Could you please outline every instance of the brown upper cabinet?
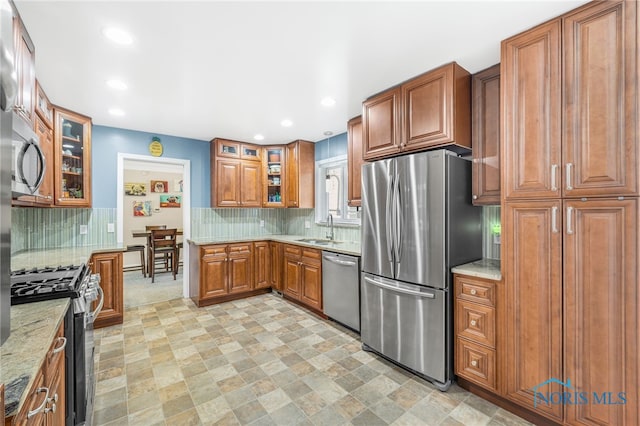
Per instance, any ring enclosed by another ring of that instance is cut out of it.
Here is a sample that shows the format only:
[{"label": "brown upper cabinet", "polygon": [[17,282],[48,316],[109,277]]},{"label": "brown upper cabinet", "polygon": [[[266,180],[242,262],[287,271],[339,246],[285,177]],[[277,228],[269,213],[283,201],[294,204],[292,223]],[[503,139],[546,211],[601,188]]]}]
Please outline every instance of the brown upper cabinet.
[{"label": "brown upper cabinet", "polygon": [[285,179],[286,175],[285,170],[285,157],[286,155],[284,146],[270,146],[264,148],[263,163],[263,194],[262,203],[263,207],[286,207],[286,184]]},{"label": "brown upper cabinet", "polygon": [[474,205],[500,205],[500,90],[500,63],[477,73],[472,76],[472,139],[473,153],[472,176],[472,201]]},{"label": "brown upper cabinet", "polygon": [[348,153],[347,157],[348,165],[348,205],[352,207],[357,207],[361,206],[361,167],[364,162],[362,148],[363,135],[362,116],[358,116],[348,121]]},{"label": "brown upper cabinet", "polygon": [[287,207],[304,208],[314,208],[315,204],[315,145],[311,142],[298,140],[291,143],[286,146],[286,184],[287,188],[286,203]]},{"label": "brown upper cabinet", "polygon": [[638,29],[635,2],[621,1],[593,3],[504,41],[502,45],[503,157],[505,170],[503,190],[507,199],[566,197],[620,196],[638,195],[637,165],[638,161],[637,60]]},{"label": "brown upper cabinet", "polygon": [[91,118],[59,107],[54,106],[54,197],[56,206],[75,207],[91,207]]},{"label": "brown upper cabinet", "polygon": [[38,191],[39,195],[35,197],[35,203],[39,205],[44,205],[49,206],[54,204],[54,181],[55,177],[54,162],[55,164],[53,131],[39,115],[35,115],[34,129],[39,141],[39,145],[45,159],[45,165],[44,177]]},{"label": "brown upper cabinet", "polygon": [[451,63],[425,73],[368,99],[363,104],[363,131],[364,159],[368,160],[391,156],[406,152],[419,151],[431,148],[447,146],[451,148],[467,151],[471,148],[471,117],[470,74],[456,63]]},{"label": "brown upper cabinet", "polygon": [[48,128],[53,129],[54,126],[53,107],[46,94],[39,83],[36,79],[36,94],[35,113],[41,118],[43,122]]},{"label": "brown upper cabinet", "polygon": [[211,157],[212,179],[211,191],[212,205],[219,207],[260,207],[262,203],[262,189],[261,185],[262,169],[262,152],[261,147],[240,142],[217,138],[212,141]]},{"label": "brown upper cabinet", "polygon": [[28,122],[32,124],[34,118],[36,85],[35,76],[35,47],[18,13],[14,10],[13,24],[14,38],[15,68],[18,85],[14,109],[18,114]]}]

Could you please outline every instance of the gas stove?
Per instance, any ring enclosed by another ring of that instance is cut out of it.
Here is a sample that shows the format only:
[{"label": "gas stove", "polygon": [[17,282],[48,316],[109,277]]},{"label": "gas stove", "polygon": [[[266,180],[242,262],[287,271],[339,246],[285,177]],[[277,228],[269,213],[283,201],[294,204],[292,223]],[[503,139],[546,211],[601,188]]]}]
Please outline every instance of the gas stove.
[{"label": "gas stove", "polygon": [[80,265],[74,265],[16,270],[11,273],[11,304],[14,305],[39,301],[63,298],[71,298],[75,299],[80,298],[86,285],[85,278],[89,272],[85,264]]}]

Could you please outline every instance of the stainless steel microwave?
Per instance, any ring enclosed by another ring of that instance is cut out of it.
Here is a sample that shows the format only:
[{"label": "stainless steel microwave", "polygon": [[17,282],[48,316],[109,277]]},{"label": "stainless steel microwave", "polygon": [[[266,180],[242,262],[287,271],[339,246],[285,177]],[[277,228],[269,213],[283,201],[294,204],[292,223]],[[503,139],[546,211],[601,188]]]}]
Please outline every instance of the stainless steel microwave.
[{"label": "stainless steel microwave", "polygon": [[14,114],[12,126],[13,127],[12,144],[12,195],[14,198],[21,195],[39,195],[38,190],[45,176],[46,162],[44,155],[39,145],[39,141],[37,135],[24,120]]}]

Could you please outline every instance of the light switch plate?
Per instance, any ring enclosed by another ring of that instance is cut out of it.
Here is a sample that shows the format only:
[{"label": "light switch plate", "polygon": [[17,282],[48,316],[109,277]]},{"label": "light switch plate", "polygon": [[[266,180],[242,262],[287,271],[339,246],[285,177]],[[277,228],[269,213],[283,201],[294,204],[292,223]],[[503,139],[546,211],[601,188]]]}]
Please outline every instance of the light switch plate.
[{"label": "light switch plate", "polygon": [[265,222],[264,220],[260,220],[260,227],[264,227],[265,226]]},{"label": "light switch plate", "polygon": [[113,233],[115,232],[115,228],[114,223],[108,223],[107,228],[107,232],[109,233]]},{"label": "light switch plate", "polygon": [[86,225],[80,225],[79,227],[79,231],[80,235],[86,235],[88,232],[88,226]]},{"label": "light switch plate", "polygon": [[499,234],[494,234],[493,237],[493,243],[496,244],[501,244],[501,235]]},{"label": "light switch plate", "polygon": [[310,221],[305,221],[305,229],[310,229],[311,227]]}]

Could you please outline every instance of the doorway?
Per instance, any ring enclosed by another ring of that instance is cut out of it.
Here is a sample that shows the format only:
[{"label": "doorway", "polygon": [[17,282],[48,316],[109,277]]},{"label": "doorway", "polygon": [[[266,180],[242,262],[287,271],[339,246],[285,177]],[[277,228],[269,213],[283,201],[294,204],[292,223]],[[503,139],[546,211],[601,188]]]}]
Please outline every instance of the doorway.
[{"label": "doorway", "polygon": [[[166,273],[156,274],[155,284],[151,284],[151,278],[144,279],[140,270],[125,273],[124,296],[126,306],[132,306],[132,302],[127,296],[127,285],[134,291],[145,291],[145,297],[133,303],[140,306],[147,299],[149,303],[179,297],[188,297],[188,251],[186,241],[190,236],[190,160],[156,157],[124,153],[118,153],[117,188],[117,242],[125,246],[131,244],[146,244],[145,240],[139,237],[134,240],[131,230],[144,230],[146,225],[165,224],[169,227],[175,227],[183,230],[183,247],[181,251],[182,265],[177,280],[173,281],[172,274]],[[139,253],[125,253],[124,266],[140,263]]]}]

